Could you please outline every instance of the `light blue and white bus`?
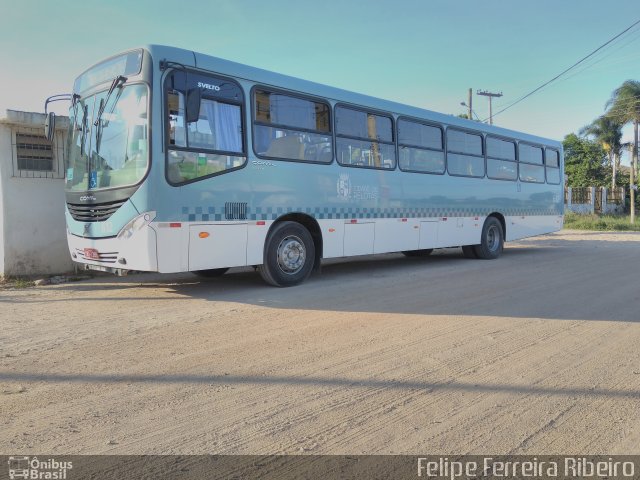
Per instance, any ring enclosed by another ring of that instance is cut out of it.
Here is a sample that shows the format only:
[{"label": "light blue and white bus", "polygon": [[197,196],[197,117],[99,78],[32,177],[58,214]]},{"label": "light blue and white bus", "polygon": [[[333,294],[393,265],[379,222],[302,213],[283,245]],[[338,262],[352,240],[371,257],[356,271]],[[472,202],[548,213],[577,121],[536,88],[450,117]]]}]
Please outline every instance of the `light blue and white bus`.
[{"label": "light blue and white bus", "polygon": [[324,259],[400,251],[409,256],[428,255],[435,248],[461,246],[465,256],[492,260],[501,254],[504,242],[556,231],[563,226],[563,152],[559,142],[337,89],[181,49],[154,45],[116,55],[88,69],[75,81],[70,112],[70,132],[66,155],[66,216],[70,254],[83,268],[122,273],[129,271],[194,272],[204,276],[219,276],[232,267],[255,265],[268,283],[279,286],[299,285]]}]

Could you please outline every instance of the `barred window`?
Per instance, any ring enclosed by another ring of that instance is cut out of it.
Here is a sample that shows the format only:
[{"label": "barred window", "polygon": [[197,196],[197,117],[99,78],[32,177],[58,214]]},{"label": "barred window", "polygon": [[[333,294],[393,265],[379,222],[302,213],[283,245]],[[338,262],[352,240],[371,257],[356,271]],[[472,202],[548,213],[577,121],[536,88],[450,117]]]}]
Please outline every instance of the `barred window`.
[{"label": "barred window", "polygon": [[53,151],[52,142],[42,135],[20,133],[16,133],[16,148],[18,170],[54,172]]}]

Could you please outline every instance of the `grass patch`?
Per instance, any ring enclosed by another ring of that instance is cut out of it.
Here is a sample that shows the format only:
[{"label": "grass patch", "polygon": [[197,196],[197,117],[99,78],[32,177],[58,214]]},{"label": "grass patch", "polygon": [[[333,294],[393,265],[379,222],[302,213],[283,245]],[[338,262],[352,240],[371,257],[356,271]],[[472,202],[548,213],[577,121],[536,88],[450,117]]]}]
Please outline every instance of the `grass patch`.
[{"label": "grass patch", "polygon": [[0,276],[0,288],[11,288],[22,289],[32,287],[34,286],[34,280],[24,277],[10,277]]},{"label": "grass patch", "polygon": [[566,212],[564,219],[564,228],[569,229],[600,231],[640,231],[640,219],[636,219],[636,224],[630,224],[630,216],[620,215],[577,214],[572,212]]}]

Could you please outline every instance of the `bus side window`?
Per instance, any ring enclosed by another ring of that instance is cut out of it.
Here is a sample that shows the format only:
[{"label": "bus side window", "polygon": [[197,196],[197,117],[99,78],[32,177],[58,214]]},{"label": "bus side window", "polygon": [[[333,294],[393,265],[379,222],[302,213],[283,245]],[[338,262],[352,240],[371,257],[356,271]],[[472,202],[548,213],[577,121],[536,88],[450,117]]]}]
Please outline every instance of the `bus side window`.
[{"label": "bus side window", "polygon": [[254,94],[254,110],[253,114],[254,128],[254,149],[257,155],[279,159],[314,162],[331,163],[333,156],[330,117],[330,106],[325,101],[305,98],[301,96],[269,91],[265,89],[255,89]]},{"label": "bus side window", "polygon": [[265,153],[266,156],[293,159],[305,160],[305,148],[300,135],[294,134],[287,135],[274,138],[270,143]]}]

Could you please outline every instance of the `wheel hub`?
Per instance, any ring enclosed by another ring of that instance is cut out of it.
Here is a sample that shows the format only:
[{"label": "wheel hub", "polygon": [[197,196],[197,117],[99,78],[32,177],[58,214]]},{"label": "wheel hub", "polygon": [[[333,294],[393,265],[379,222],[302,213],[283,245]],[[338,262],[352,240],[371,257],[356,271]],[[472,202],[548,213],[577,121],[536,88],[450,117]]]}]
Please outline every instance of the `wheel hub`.
[{"label": "wheel hub", "polygon": [[287,236],[279,244],[277,252],[277,258],[279,267],[284,273],[292,275],[298,273],[304,266],[306,259],[306,251],[303,243],[301,239],[295,236]]},{"label": "wheel hub", "polygon": [[487,246],[490,251],[494,252],[499,248],[500,242],[500,235],[496,226],[490,226],[487,232]]}]

